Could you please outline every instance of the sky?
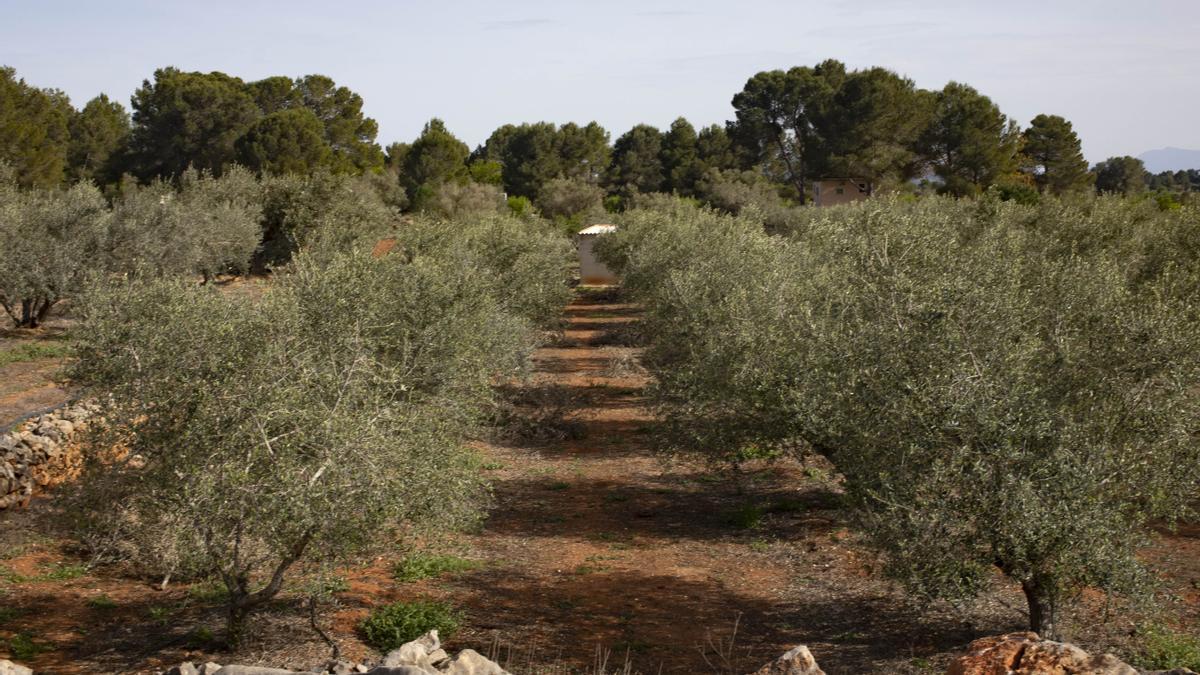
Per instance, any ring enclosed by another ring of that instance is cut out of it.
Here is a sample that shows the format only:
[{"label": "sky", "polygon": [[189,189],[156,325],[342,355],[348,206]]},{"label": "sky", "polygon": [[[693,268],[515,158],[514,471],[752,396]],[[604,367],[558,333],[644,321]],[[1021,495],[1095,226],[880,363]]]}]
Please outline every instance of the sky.
[{"label": "sky", "polygon": [[130,94],[159,67],[226,72],[250,81],[273,75],[325,74],[363,95],[365,112],[379,122],[379,142],[411,141],[430,117],[441,117],[455,134],[474,147],[502,123],[598,121],[615,137],[639,122],[665,127],[682,115],[698,127],[733,119],[732,97],[754,73],[837,58],[853,68],[884,66],[912,79],[922,88],[939,89],[949,81],[967,82],[987,95],[1024,127],[1038,113],[1059,114],[1072,121],[1090,161],[1168,146],[1200,149],[1200,0],[821,0],[673,1],[482,0],[318,2],[119,0],[0,0],[0,64],[11,66],[31,85],[63,89],[77,107],[101,92],[128,105]]}]

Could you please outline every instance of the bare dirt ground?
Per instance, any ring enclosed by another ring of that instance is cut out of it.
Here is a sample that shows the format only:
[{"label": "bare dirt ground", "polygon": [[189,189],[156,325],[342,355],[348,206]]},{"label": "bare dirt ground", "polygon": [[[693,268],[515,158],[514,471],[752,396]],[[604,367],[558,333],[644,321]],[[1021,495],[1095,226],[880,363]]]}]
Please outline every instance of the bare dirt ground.
[{"label": "bare dirt ground", "polygon": [[[34,360],[0,364],[0,429],[6,430],[22,416],[37,410],[60,405],[68,400],[69,392],[58,376],[64,362],[62,358],[40,358]],[[4,327],[0,331],[0,352],[16,349],[24,345],[52,344],[62,339],[69,323],[62,319],[55,319],[42,328],[27,330]],[[8,317],[0,313],[0,323],[7,323]]]},{"label": "bare dirt ground", "polygon": [[[473,648],[498,659],[516,673],[598,672],[597,661],[607,655],[608,670],[647,673],[749,673],[795,644],[806,643],[828,673],[937,673],[976,636],[1022,629],[1025,621],[1020,592],[999,580],[993,592],[966,608],[914,600],[876,574],[877,562],[852,536],[829,466],[788,460],[747,464],[737,476],[684,458],[663,457],[652,450],[656,421],[644,406],[645,377],[636,371],[636,348],[621,345],[621,328],[637,321],[637,309],[605,293],[583,292],[566,310],[567,327],[561,339],[536,353],[536,372],[522,393],[543,409],[530,411],[534,439],[480,445],[494,486],[496,505],[478,532],[449,538],[436,545],[481,562],[475,570],[421,582],[399,583],[391,579],[392,556],[346,572],[347,587],[325,620],[348,658],[377,659],[355,634],[355,625],[375,606],[400,599],[435,598],[453,603],[465,612],[464,626],[447,644],[447,649]],[[110,567],[87,569],[53,527],[53,495],[24,512],[0,515],[0,658],[11,656],[14,637],[38,653],[21,661],[48,673],[149,672],[188,659],[307,668],[325,661],[329,652],[308,628],[294,595],[286,595],[257,621],[257,637],[236,654],[217,652],[209,635],[220,631],[220,609],[204,589],[158,585]],[[1176,601],[1160,608],[1181,628],[1200,629],[1200,531],[1195,528],[1159,537],[1146,555],[1164,568]],[[1120,604],[1088,593],[1067,624],[1067,636],[1090,648],[1128,653],[1137,619]]]}]

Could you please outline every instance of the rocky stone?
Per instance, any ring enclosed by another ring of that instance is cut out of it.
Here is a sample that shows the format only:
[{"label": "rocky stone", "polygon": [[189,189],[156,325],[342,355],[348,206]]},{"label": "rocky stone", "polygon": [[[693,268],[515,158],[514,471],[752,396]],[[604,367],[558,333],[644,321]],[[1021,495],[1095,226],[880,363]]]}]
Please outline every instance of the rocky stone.
[{"label": "rocky stone", "polygon": [[38,424],[35,430],[36,435],[50,440],[56,443],[61,442],[64,437],[59,428],[49,421],[43,421]]},{"label": "rocky stone", "polygon": [[213,675],[222,669],[221,665],[211,661],[197,667],[197,671],[198,675]]},{"label": "rocky stone", "polygon": [[33,675],[32,669],[5,659],[0,659],[0,675]]},{"label": "rocky stone", "polygon": [[52,413],[28,420],[15,432],[0,434],[0,509],[26,505],[35,487],[55,484],[69,475],[73,460],[68,452],[70,440],[100,408],[94,404],[72,404]]},{"label": "rocky stone", "polygon": [[330,663],[326,665],[325,672],[329,673],[332,675],[349,675],[354,672],[354,664],[348,661],[342,660],[338,660]]},{"label": "rocky stone", "polygon": [[982,638],[971,643],[965,655],[953,661],[947,671],[948,675],[1140,675],[1138,671],[1111,654],[1091,655],[1076,645],[1041,639],[1036,633],[1023,632]]},{"label": "rocky stone", "polygon": [[412,641],[404,644],[400,647],[388,653],[380,664],[381,667],[394,667],[409,666],[418,668],[425,672],[438,672],[434,664],[446,658],[446,653],[440,649],[440,640],[435,629]]},{"label": "rocky stone", "polygon": [[194,664],[190,662],[184,662],[165,671],[164,675],[198,675],[198,671]]},{"label": "rocky stone", "polygon": [[805,645],[798,645],[782,655],[772,662],[765,665],[752,675],[825,675],[824,671],[819,667],[814,657]]},{"label": "rocky stone", "polygon": [[392,666],[383,666],[381,665],[367,671],[367,675],[438,675],[439,671],[410,665]]},{"label": "rocky stone", "polygon": [[446,675],[511,675],[494,662],[471,649],[466,649],[450,660],[442,671]]},{"label": "rocky stone", "polygon": [[216,675],[297,675],[299,674],[295,671],[265,667],[249,666],[227,665],[216,671]]}]

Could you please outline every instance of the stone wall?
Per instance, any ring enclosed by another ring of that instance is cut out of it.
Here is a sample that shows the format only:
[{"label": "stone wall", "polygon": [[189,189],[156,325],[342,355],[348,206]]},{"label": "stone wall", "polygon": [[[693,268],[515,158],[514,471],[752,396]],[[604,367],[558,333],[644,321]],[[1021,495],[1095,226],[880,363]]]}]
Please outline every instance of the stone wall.
[{"label": "stone wall", "polygon": [[77,474],[81,462],[80,454],[72,442],[73,435],[86,426],[99,408],[95,404],[73,403],[46,414],[37,416],[23,422],[13,431],[0,433],[0,510],[17,506],[27,505],[33,494],[40,488],[56,484]]}]

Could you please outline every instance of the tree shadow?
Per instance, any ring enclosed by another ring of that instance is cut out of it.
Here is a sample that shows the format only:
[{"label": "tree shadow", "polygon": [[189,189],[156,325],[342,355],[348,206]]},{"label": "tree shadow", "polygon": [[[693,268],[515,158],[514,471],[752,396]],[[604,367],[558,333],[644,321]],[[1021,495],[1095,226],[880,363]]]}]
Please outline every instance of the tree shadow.
[{"label": "tree shadow", "polygon": [[808,483],[797,489],[791,472],[769,473],[747,476],[743,484],[710,473],[672,474],[636,482],[550,475],[501,479],[492,484],[498,499],[486,522],[485,529],[496,534],[531,540],[578,540],[616,536],[648,542],[689,541],[741,541],[766,535],[791,541],[827,535],[844,526],[845,514],[841,495],[833,486]]},{"label": "tree shadow", "polygon": [[[516,673],[542,662],[585,669],[593,663],[597,649],[612,651],[611,659],[620,665],[627,656],[634,673],[753,672],[797,644],[806,644],[829,675],[902,672],[908,661],[959,650],[982,633],[945,608],[916,606],[876,584],[859,587],[813,586],[802,596],[781,603],[740,592],[718,579],[643,571],[611,570],[600,564],[561,570],[549,578],[509,568],[484,569],[459,577],[453,582],[468,616],[463,631],[453,640],[454,648],[468,647],[493,656]],[[988,632],[1007,629],[1007,624],[987,625]]]}]

